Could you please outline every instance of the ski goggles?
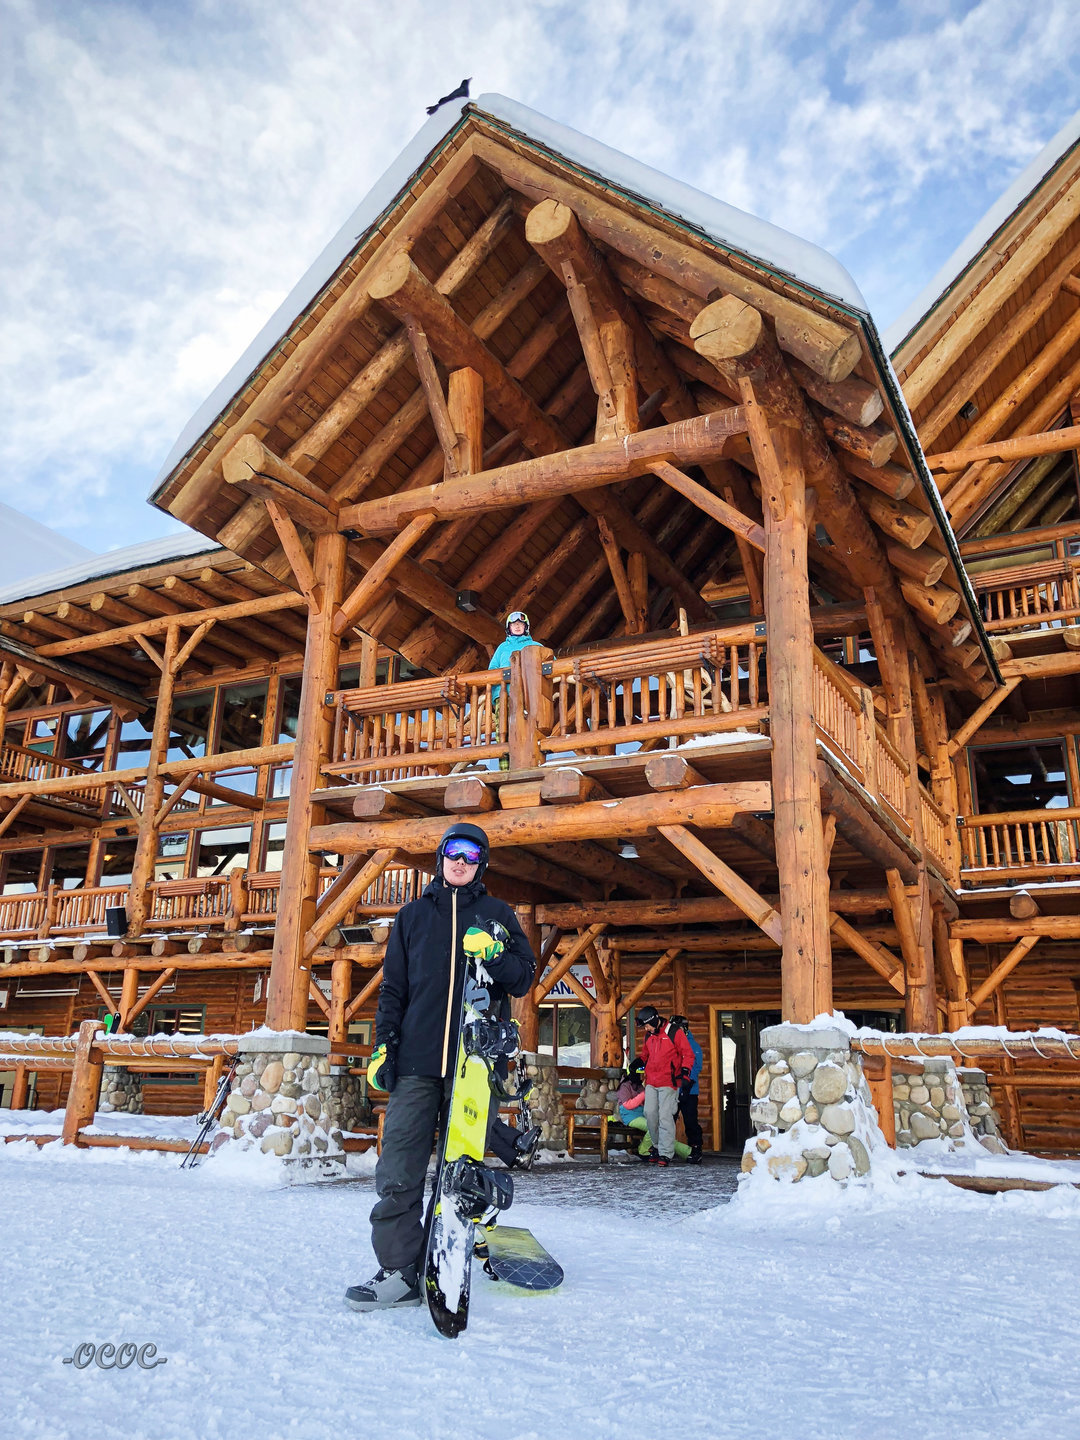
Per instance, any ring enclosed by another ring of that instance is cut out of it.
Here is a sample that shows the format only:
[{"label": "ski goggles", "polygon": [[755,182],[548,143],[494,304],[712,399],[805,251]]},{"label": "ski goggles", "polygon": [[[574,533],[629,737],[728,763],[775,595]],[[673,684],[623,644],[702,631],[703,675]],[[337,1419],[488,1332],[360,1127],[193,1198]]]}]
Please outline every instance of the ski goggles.
[{"label": "ski goggles", "polygon": [[446,843],[443,853],[446,860],[460,859],[471,865],[475,865],[479,863],[482,857],[482,849],[477,843],[466,838],[452,838]]}]

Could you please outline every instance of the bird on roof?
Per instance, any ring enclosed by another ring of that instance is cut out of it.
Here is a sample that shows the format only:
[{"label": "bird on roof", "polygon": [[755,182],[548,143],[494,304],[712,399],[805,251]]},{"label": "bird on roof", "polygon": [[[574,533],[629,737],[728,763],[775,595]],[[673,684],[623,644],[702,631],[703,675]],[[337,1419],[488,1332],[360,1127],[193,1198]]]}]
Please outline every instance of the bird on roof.
[{"label": "bird on roof", "polygon": [[469,98],[469,88],[472,76],[461,81],[457,88],[441,98],[433,105],[426,107],[426,113],[431,116],[443,105],[457,98]]}]

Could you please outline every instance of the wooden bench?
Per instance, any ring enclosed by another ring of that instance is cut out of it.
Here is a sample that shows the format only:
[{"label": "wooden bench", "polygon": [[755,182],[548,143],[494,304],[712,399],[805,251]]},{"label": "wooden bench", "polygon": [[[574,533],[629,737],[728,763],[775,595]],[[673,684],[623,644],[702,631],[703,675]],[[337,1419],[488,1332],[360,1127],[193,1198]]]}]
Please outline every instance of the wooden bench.
[{"label": "wooden bench", "polygon": [[[627,1149],[637,1149],[641,1138],[640,1133],[629,1129],[621,1120],[607,1112],[595,1109],[566,1108],[567,1132],[567,1150],[571,1157],[575,1157],[576,1149],[581,1149],[587,1153],[599,1152],[601,1163],[607,1163],[609,1147],[614,1139],[624,1141]],[[585,1119],[598,1119],[599,1125],[579,1125],[579,1121]],[[582,1147],[581,1140],[586,1139],[586,1144]],[[591,1143],[594,1139],[598,1142],[595,1146]]]}]

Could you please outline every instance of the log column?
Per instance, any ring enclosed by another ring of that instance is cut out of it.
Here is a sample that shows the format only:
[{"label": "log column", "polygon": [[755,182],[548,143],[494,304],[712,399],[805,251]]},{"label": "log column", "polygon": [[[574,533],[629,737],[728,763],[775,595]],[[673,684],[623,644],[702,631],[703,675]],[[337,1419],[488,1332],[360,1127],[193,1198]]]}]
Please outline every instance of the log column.
[{"label": "log column", "polygon": [[334,632],[333,618],[342,600],[347,540],[339,534],[322,533],[316,536],[312,566],[315,583],[311,594],[306,648],[273,953],[267,1000],[266,1024],[274,1030],[306,1029],[310,965],[303,953],[303,937],[314,922],[321,860],[308,849],[311,826],[324,821],[324,809],[313,800],[320,781],[320,768],[329,750],[333,716],[325,701],[326,693],[336,689],[341,640]]},{"label": "log column", "polygon": [[817,775],[813,701],[814,639],[809,603],[807,493],[800,430],[789,424],[781,424],[757,403],[752,376],[741,381],[762,488],[766,541],[764,574],[765,606],[769,640],[767,651],[775,844],[780,885],[782,941],[782,1011],[784,1020],[804,1024],[833,1008],[828,873],[825,858]]},{"label": "log column", "polygon": [[166,759],[179,647],[179,627],[171,624],[167,629],[163,654],[147,642],[143,646],[159,668],[160,681],[156,698],[154,720],[144,791],[144,805],[138,828],[136,851],[128,894],[128,937],[136,937],[142,934],[149,915],[151,899],[149,887],[154,877],[159,832],[157,818],[163,799],[164,783],[160,770]]},{"label": "log column", "polygon": [[[533,984],[526,996],[512,998],[512,1015],[518,1025],[520,1049],[525,1052],[536,1053],[539,1041],[539,1005],[534,999],[533,991],[541,976],[539,962]],[[537,921],[535,905],[523,905],[515,907],[517,919],[535,956],[540,957],[542,949],[541,928]]]}]

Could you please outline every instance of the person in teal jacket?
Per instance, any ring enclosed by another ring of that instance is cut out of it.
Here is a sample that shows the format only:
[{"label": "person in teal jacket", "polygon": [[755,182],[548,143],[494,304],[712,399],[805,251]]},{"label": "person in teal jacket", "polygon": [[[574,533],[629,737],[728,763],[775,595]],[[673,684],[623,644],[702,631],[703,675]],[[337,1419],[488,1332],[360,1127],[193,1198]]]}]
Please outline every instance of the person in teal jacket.
[{"label": "person in teal jacket", "polygon": [[[506,637],[495,650],[490,662],[490,669],[505,669],[509,667],[512,655],[517,651],[541,643],[531,637],[529,616],[523,611],[513,611],[506,618]],[[492,698],[497,710],[502,686],[492,686]],[[509,759],[504,756],[499,761],[499,769],[509,769]]]},{"label": "person in teal jacket", "polygon": [[530,620],[524,611],[514,611],[509,614],[506,621],[506,637],[496,649],[491,658],[490,669],[509,668],[512,654],[531,645],[537,645],[541,643],[530,636]]}]

